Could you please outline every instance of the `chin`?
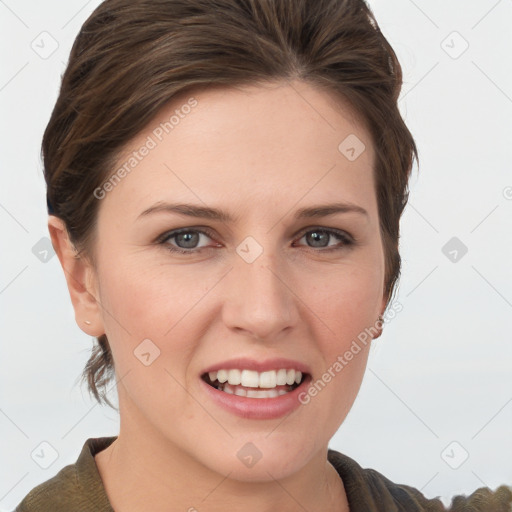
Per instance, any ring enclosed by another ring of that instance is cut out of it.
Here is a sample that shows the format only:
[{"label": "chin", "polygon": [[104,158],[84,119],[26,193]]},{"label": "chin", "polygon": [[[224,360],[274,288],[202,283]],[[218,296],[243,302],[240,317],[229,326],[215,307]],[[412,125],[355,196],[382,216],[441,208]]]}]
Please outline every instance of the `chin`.
[{"label": "chin", "polygon": [[282,479],[292,475],[301,469],[310,459],[314,454],[313,446],[309,446],[308,440],[296,440],[292,443],[283,442],[282,437],[277,435],[272,439],[273,434],[268,433],[272,431],[268,431],[258,435],[246,435],[231,439],[225,443],[219,444],[215,450],[208,450],[208,460],[206,460],[204,450],[201,454],[200,462],[211,470],[225,476],[229,474],[230,479],[242,482],[268,482],[278,479]]}]

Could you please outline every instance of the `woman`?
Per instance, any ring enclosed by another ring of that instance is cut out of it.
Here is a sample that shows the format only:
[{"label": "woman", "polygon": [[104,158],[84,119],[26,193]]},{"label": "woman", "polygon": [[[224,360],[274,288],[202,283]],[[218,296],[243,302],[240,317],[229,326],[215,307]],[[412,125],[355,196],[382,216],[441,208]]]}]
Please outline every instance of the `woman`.
[{"label": "woman", "polygon": [[[346,417],[361,385],[371,342],[380,336],[400,271],[399,220],[407,201],[409,176],[417,147],[395,104],[401,88],[401,66],[363,0],[219,0],[107,0],[87,19],[73,47],[60,94],[42,141],[52,242],[63,267],[78,325],[99,342],[83,373],[97,401],[107,401],[102,389],[116,377],[121,425],[117,437],[87,439],[78,461],[31,491],[16,510],[215,511],[219,510],[398,511],[445,510],[438,499],[428,499],[411,487],[395,484],[374,470],[363,469],[349,457],[328,448],[329,441]],[[451,510],[510,510],[512,491],[504,486],[494,492],[482,488],[469,497],[456,497]]]}]

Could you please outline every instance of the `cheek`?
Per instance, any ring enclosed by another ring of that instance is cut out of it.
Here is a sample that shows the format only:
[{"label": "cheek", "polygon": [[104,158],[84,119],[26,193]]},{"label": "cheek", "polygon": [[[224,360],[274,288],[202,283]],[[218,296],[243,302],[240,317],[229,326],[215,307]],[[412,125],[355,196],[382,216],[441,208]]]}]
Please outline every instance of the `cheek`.
[{"label": "cheek", "polygon": [[115,320],[124,322],[127,326],[129,331],[145,336],[153,335],[160,337],[175,325],[199,299],[205,292],[205,286],[199,284],[203,282],[199,277],[194,278],[187,269],[178,267],[174,268],[163,265],[159,267],[151,266],[145,263],[143,258],[134,258],[123,266],[114,266],[102,276],[102,284],[103,298]]},{"label": "cheek", "polygon": [[358,335],[361,330],[375,323],[379,314],[379,309],[382,299],[382,285],[383,275],[378,265],[347,265],[347,266],[314,278],[314,286],[310,287],[309,292],[305,289],[303,292],[308,304],[329,329],[327,330],[336,341],[336,345],[341,344]]},{"label": "cheek", "polygon": [[331,411],[327,420],[334,431],[348,413],[356,397],[363,378],[372,337],[376,333],[370,329],[376,325],[382,298],[381,275],[378,267],[351,267],[339,273],[332,273],[329,279],[317,281],[310,294],[309,303],[318,317],[314,324],[318,326],[315,336],[323,359],[324,374],[317,376],[317,383],[311,397],[311,405],[318,408],[315,412],[319,417],[327,411]]},{"label": "cheek", "polygon": [[[123,257],[124,265],[114,265],[104,266],[100,279],[100,298],[104,307],[103,316],[105,327],[117,367],[126,370],[139,362],[133,358],[143,340],[149,339],[157,348],[156,350],[150,343],[146,343],[158,356],[154,363],[156,367],[169,368],[176,376],[183,375],[195,349],[194,340],[200,339],[201,319],[197,314],[202,304],[201,300],[216,283],[215,276],[191,267],[162,265],[153,267],[141,257]],[[117,261],[111,257],[110,261]]]},{"label": "cheek", "polygon": [[[188,320],[187,313],[198,300],[198,293],[183,276],[176,278],[176,273],[164,272],[139,262],[131,266],[112,265],[105,268],[101,278],[101,299],[104,306],[103,316],[106,332],[111,348],[118,378],[123,378],[120,392],[125,394],[125,407],[133,407],[132,403],[148,417],[163,413],[162,404],[174,404],[166,408],[166,414],[172,414],[176,411],[182,411],[184,419],[187,414],[186,396],[181,392],[188,366],[194,352],[194,333]],[[131,414],[138,414],[132,409]]]}]

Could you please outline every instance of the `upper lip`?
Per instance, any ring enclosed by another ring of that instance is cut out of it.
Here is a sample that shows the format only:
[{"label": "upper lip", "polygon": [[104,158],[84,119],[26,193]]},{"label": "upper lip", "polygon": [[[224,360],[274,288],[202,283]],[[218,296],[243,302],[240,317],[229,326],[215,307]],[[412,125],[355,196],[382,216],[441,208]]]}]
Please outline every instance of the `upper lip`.
[{"label": "upper lip", "polygon": [[214,364],[204,369],[201,373],[201,375],[210,372],[217,371],[223,369],[245,369],[260,372],[283,369],[293,369],[301,371],[304,374],[310,374],[311,372],[309,368],[306,364],[291,359],[283,358],[276,358],[260,361],[253,359],[243,357],[239,357]]}]

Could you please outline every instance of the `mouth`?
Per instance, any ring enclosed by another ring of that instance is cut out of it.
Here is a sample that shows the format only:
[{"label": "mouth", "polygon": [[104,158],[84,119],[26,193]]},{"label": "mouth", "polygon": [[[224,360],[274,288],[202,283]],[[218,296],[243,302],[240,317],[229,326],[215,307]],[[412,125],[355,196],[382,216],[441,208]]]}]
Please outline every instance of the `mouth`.
[{"label": "mouth", "polygon": [[238,369],[223,369],[207,372],[201,375],[202,380],[212,387],[227,394],[243,397],[259,399],[266,398],[276,398],[280,396],[285,395],[293,391],[298,387],[308,378],[308,374],[292,368],[283,368],[261,372],[242,368]]}]

